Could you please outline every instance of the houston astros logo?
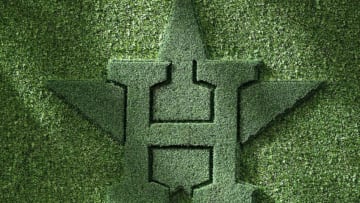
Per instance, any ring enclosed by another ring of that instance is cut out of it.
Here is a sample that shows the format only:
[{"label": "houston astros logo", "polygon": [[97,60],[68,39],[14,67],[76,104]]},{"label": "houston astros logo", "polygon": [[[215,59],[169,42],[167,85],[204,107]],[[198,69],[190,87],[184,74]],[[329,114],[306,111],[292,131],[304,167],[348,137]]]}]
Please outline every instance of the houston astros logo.
[{"label": "houston astros logo", "polygon": [[108,202],[173,202],[172,198],[178,194],[185,194],[195,202],[252,202],[256,186],[240,182],[236,178],[238,155],[238,148],[261,130],[278,115],[282,113],[307,96],[319,86],[320,82],[272,82],[258,81],[258,69],[263,64],[259,61],[221,61],[207,60],[203,43],[191,0],[175,0],[170,21],[166,28],[165,33],[157,59],[152,61],[110,60],[108,67],[107,81],[49,81],[48,87],[78,109],[88,118],[109,134],[124,147],[124,172],[122,181],[109,190]]}]

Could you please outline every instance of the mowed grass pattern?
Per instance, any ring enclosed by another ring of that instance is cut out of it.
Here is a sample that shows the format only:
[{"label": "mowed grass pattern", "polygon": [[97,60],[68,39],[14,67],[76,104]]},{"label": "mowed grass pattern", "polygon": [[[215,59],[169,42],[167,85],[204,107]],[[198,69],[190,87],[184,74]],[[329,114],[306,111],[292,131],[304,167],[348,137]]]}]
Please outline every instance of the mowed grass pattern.
[{"label": "mowed grass pattern", "polygon": [[[159,1],[90,1],[68,2],[44,1],[0,1],[0,66],[1,108],[0,137],[1,149],[0,202],[104,202],[106,193],[106,187],[120,181],[122,172],[122,147],[113,141],[102,131],[87,121],[43,87],[47,80],[60,79],[68,80],[87,79],[101,80],[105,78],[108,58],[129,59],[155,59],[159,50],[160,36],[167,21],[172,1]],[[262,187],[262,201],[291,202],[357,202],[359,198],[359,105],[360,90],[359,85],[359,25],[360,15],[358,9],[360,3],[353,1],[220,1],[195,1],[208,53],[210,59],[237,59],[262,58],[266,66],[261,75],[261,80],[327,80],[327,86],[311,99],[291,113],[275,122],[255,139],[242,148],[239,179]]]}]

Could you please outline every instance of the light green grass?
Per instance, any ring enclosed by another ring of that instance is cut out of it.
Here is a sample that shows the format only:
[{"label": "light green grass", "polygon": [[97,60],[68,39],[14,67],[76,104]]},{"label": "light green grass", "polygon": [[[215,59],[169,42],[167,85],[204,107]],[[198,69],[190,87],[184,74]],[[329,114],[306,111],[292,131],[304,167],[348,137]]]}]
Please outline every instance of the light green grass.
[{"label": "light green grass", "polygon": [[[108,58],[134,59],[155,59],[159,48],[159,38],[168,19],[171,1],[82,1],[78,3],[50,1],[0,1],[0,108],[1,117],[0,128],[1,158],[0,179],[0,202],[100,202],[105,200],[106,187],[120,180],[122,172],[122,148],[110,139],[107,135],[85,120],[60,100],[50,94],[44,87],[45,81],[53,79],[104,79]],[[263,58],[266,68],[260,77],[267,80],[326,80],[329,84],[310,100],[285,117],[276,121],[272,126],[243,148],[240,178],[255,185],[261,186],[264,201],[288,202],[355,202],[360,199],[359,186],[359,114],[360,89],[359,84],[360,26],[359,1],[229,1],[214,1],[196,1],[199,17],[210,59],[228,59]]]}]

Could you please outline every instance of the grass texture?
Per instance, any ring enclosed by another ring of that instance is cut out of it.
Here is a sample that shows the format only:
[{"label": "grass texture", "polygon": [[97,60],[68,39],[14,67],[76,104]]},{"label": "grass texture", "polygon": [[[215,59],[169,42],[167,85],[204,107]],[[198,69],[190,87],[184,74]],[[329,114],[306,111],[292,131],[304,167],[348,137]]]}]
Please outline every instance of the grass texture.
[{"label": "grass texture", "polygon": [[[126,158],[123,147],[109,138],[108,134],[86,120],[43,87],[47,80],[103,80],[107,77],[106,67],[109,58],[130,59],[153,59],[157,57],[161,33],[170,13],[172,1],[82,1],[76,2],[38,1],[1,1],[0,6],[0,43],[0,79],[1,109],[0,138],[1,143],[0,196],[1,202],[103,202],[106,198],[106,188],[121,181],[123,170],[122,159]],[[359,65],[359,14],[357,1],[328,1],[195,1],[208,58],[214,60],[227,60],[259,58],[264,61],[265,66],[260,75],[260,80],[273,81],[293,80],[300,81],[327,80],[327,85],[311,99],[283,118],[275,120],[272,125],[241,147],[238,179],[261,187],[260,201],[267,202],[355,202],[359,199],[359,113],[360,88],[358,80],[360,76]],[[167,118],[159,114],[160,120]]]},{"label": "grass texture", "polygon": [[239,183],[236,177],[238,162],[237,150],[241,143],[246,143],[250,137],[255,135],[277,116],[293,106],[296,102],[306,96],[318,87],[319,82],[257,82],[260,61],[229,61],[207,60],[192,0],[178,0],[173,3],[170,21],[167,26],[157,61],[139,60],[111,60],[108,66],[107,83],[76,81],[49,81],[47,86],[65,100],[76,107],[91,120],[110,133],[125,146],[123,180],[109,189],[108,202],[174,202],[179,193],[183,193],[195,202],[254,202],[256,187],[245,183]]}]

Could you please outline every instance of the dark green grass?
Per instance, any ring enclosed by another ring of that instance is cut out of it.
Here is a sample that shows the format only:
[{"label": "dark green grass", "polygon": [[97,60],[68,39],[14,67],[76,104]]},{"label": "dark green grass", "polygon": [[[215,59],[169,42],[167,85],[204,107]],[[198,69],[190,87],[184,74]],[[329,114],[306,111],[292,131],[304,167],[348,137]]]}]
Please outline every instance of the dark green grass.
[{"label": "dark green grass", "polygon": [[[91,124],[44,88],[45,81],[53,79],[105,79],[107,60],[114,57],[122,59],[138,58],[145,59],[157,58],[159,37],[162,32],[170,11],[171,1],[140,1],[68,1],[64,2],[46,1],[0,1],[0,94],[1,102],[0,139],[1,143],[0,202],[101,202],[105,200],[106,186],[119,181],[121,174],[122,149],[104,133]],[[267,80],[328,80],[328,85],[310,100],[285,117],[274,122],[272,126],[243,147],[241,158],[242,169],[239,173],[240,179],[261,187],[263,199],[278,202],[356,202],[360,199],[359,186],[359,120],[360,110],[359,105],[360,89],[359,84],[360,26],[359,2],[355,1],[217,1],[196,1],[199,17],[210,59],[262,58],[266,66],[260,77]]]}]

